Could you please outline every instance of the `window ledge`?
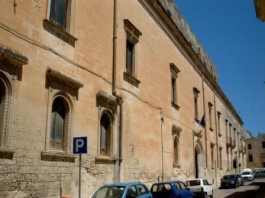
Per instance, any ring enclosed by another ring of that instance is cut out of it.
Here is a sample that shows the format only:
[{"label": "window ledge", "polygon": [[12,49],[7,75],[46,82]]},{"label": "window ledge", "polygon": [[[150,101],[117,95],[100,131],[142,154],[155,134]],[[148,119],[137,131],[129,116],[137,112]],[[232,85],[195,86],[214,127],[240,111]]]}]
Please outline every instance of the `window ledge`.
[{"label": "window ledge", "polygon": [[13,158],[15,151],[11,149],[4,148],[0,148],[0,159],[13,159]]},{"label": "window ledge", "polygon": [[56,36],[70,45],[74,47],[75,47],[75,42],[78,40],[70,34],[64,30],[59,26],[58,26],[51,22],[47,19],[46,19],[44,20],[43,21],[43,26],[45,30],[52,34]]},{"label": "window ledge", "polygon": [[73,154],[69,154],[61,152],[47,151],[42,151],[41,154],[41,160],[46,161],[57,161],[66,162],[70,162],[74,163],[75,161],[75,155]]},{"label": "window ledge", "polygon": [[181,168],[181,165],[177,164],[173,164],[173,168]]},{"label": "window ledge", "polygon": [[136,77],[131,74],[127,72],[124,72],[123,75],[123,79],[134,86],[138,88],[139,86],[140,82]]},{"label": "window ledge", "polygon": [[117,159],[107,156],[96,156],[95,158],[95,162],[99,164],[99,163],[106,164],[110,164],[115,163],[115,162]]},{"label": "window ledge", "polygon": [[179,110],[180,106],[174,102],[171,102],[171,106],[175,108],[177,110]]}]

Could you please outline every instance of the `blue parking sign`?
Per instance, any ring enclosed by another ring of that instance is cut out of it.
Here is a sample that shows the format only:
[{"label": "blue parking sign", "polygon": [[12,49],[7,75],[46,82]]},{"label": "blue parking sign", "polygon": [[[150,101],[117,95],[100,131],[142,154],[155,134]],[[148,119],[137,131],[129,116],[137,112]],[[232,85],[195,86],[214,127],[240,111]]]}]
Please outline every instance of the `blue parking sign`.
[{"label": "blue parking sign", "polygon": [[73,152],[74,154],[78,154],[87,153],[87,137],[74,137],[73,140]]}]

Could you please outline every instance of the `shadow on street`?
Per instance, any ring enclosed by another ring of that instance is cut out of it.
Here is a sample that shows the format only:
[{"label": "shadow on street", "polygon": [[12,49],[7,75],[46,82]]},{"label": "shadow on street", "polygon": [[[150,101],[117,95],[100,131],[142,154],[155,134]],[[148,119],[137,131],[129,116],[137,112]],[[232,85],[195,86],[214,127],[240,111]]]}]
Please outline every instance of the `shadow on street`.
[{"label": "shadow on street", "polygon": [[255,190],[248,190],[241,192],[235,192],[232,194],[228,196],[225,197],[228,198],[265,198],[265,183],[263,182],[253,182],[247,185],[251,186],[255,186],[259,187]]}]

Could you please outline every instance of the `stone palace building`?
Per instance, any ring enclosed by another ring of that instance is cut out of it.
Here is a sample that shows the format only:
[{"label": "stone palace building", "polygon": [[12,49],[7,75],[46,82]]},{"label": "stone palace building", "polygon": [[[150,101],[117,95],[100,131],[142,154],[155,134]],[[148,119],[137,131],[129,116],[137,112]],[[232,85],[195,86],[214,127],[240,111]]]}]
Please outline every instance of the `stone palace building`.
[{"label": "stone palace building", "polygon": [[79,165],[80,155],[73,153],[73,137],[87,137],[87,153],[81,155],[81,197],[88,197],[102,184],[119,181],[141,181],[149,186],[155,181],[205,177],[211,184],[218,185],[223,174],[235,173],[246,166],[246,155],[243,132],[243,121],[219,85],[217,70],[183,18],[173,0],[29,0],[25,1],[13,0],[2,0],[0,8],[0,185],[0,198],[40,198],[77,197],[79,193]]}]

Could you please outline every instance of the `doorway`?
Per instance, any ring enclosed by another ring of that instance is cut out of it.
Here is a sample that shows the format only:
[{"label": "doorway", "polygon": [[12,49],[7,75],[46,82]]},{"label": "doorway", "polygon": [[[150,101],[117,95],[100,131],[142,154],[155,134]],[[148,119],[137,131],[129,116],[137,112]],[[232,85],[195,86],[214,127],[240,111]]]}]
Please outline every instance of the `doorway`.
[{"label": "doorway", "polygon": [[198,178],[202,178],[204,177],[203,172],[203,157],[202,150],[199,144],[197,142],[195,149],[195,155],[194,157],[195,161],[194,159],[195,163],[195,177]]}]

